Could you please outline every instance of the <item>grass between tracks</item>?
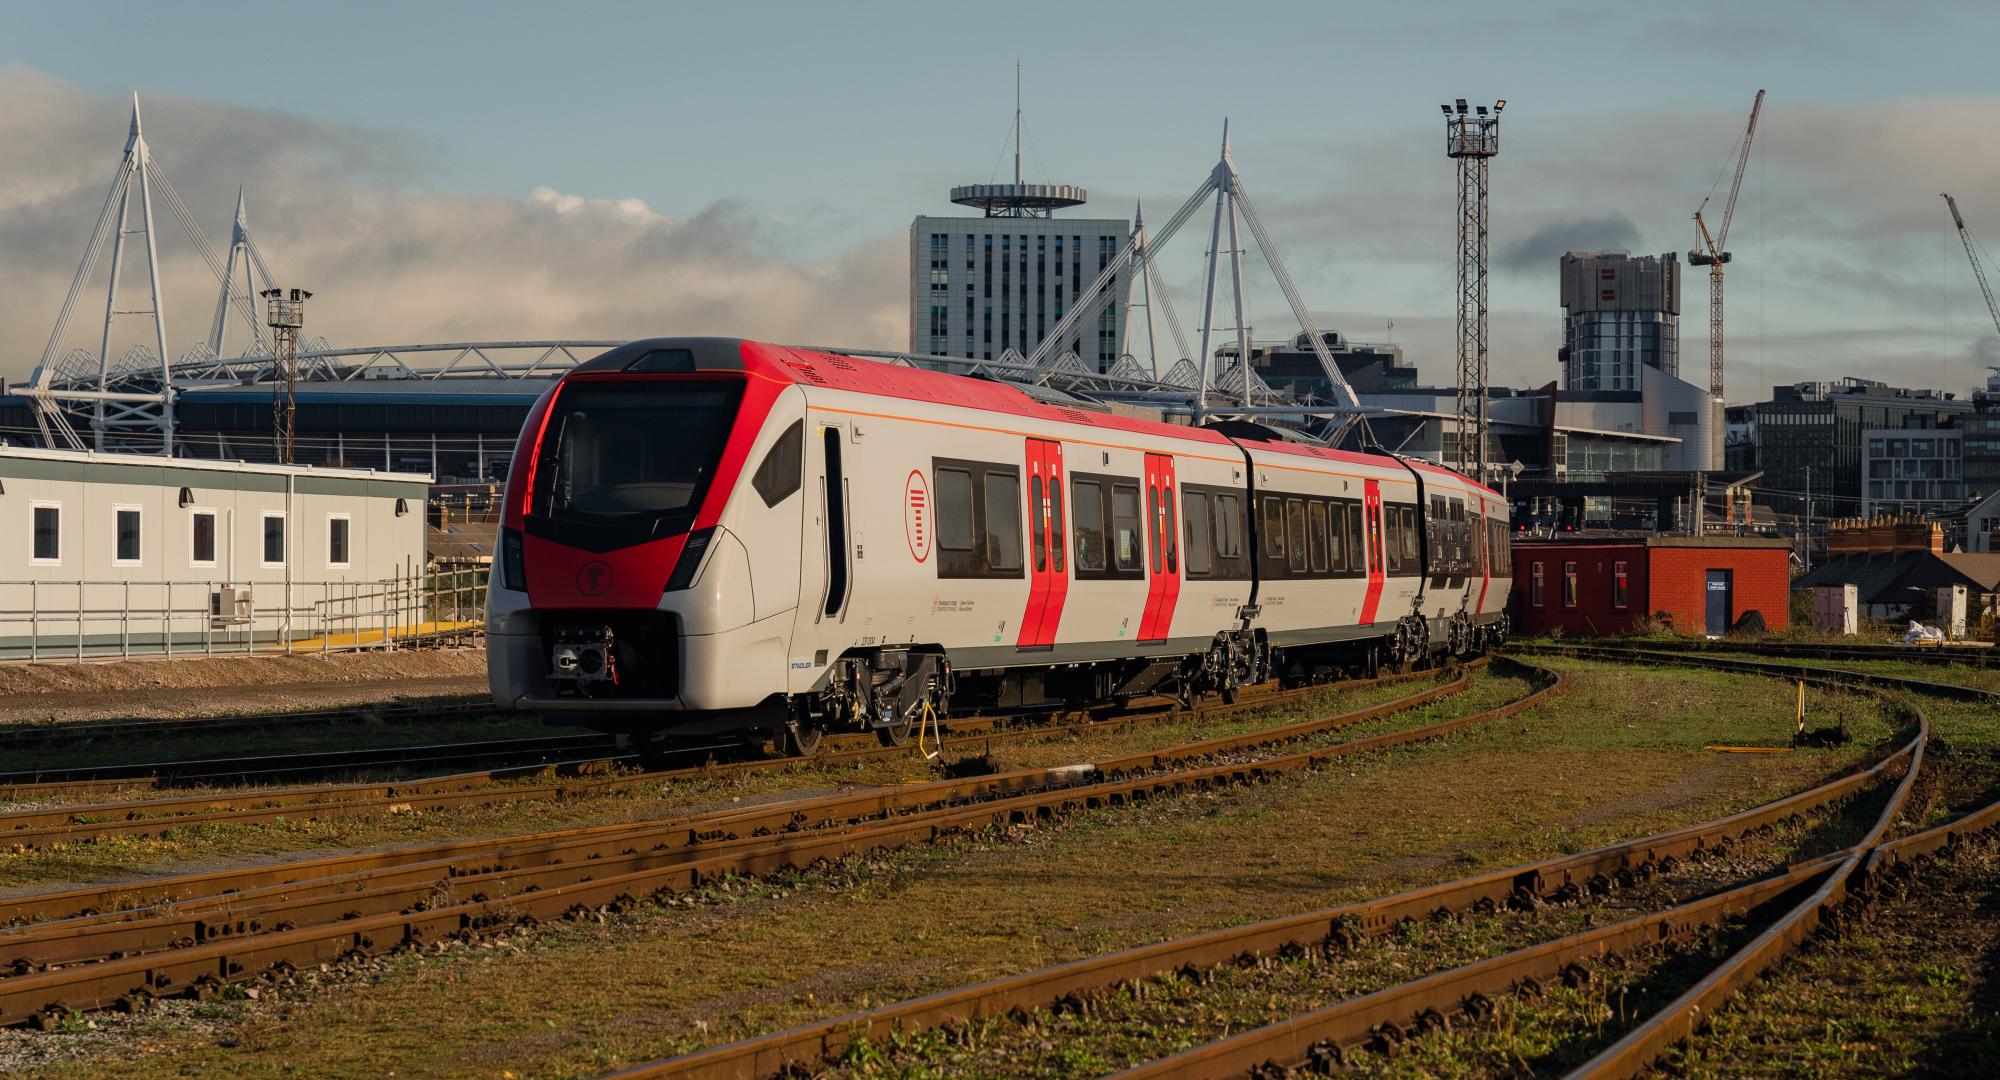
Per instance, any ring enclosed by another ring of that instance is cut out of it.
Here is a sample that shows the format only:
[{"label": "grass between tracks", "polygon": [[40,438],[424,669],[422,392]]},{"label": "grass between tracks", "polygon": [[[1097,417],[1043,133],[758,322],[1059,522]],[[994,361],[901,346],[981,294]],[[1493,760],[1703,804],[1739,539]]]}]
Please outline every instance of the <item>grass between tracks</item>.
[{"label": "grass between tracks", "polygon": [[[352,815],[315,817],[304,807],[298,815],[256,824],[196,824],[155,837],[111,837],[92,842],[8,852],[0,846],[0,889],[78,883],[141,872],[176,873],[289,856],[539,831],[633,820],[658,819],[746,804],[825,794],[840,789],[920,782],[937,778],[932,765],[915,753],[842,766],[803,763],[795,768],[755,773],[688,777],[558,800],[527,800],[483,806],[466,805],[413,812],[377,811]],[[1273,726],[1384,702],[1419,692],[1431,684],[1419,682],[1330,689],[1268,709],[1252,709],[1228,715],[1194,714],[1163,721],[1138,720],[1089,732],[986,742],[968,737],[953,752],[985,752],[996,768],[1056,766]],[[545,775],[494,784],[501,789],[548,782]]]},{"label": "grass between tracks", "polygon": [[[1772,755],[1718,755],[1700,749],[1707,742],[1783,741],[1791,722],[1790,688],[1769,679],[1695,671],[1645,670],[1557,659],[1577,680],[1574,691],[1552,704],[1433,743],[1358,757],[1271,784],[1162,799],[1070,817],[1050,826],[913,849],[776,879],[734,884],[667,907],[651,906],[601,923],[568,923],[516,936],[509,945],[388,958],[341,982],[366,986],[266,1003],[212,1003],[194,1008],[223,1011],[191,1027],[186,1006],[135,1021],[122,1037],[98,1043],[73,1035],[90,1059],[51,1068],[60,1075],[499,1075],[579,1075],[1046,964],[1369,896],[1721,815],[1806,787],[1860,759],[1889,729],[1871,701],[1829,696],[1821,708],[1845,713],[1860,742],[1850,747]],[[1432,711],[1461,714],[1491,703],[1480,689]]]},{"label": "grass between tracks", "polygon": [[1671,1054],[1662,1071],[1669,1075],[1701,1077],[1778,1076],[1869,1077],[1893,1074],[1980,1077],[2000,1076],[2000,843],[1988,835],[1921,869],[1913,880],[1866,910],[1840,937],[1811,943],[1714,1018],[1704,1038]]}]

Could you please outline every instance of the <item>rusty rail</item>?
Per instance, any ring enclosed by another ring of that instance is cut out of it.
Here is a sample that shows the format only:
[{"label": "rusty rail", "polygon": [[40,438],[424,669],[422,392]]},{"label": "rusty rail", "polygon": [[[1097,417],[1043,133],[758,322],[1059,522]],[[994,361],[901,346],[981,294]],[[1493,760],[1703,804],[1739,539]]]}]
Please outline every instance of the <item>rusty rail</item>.
[{"label": "rusty rail", "polygon": [[[123,919],[98,915],[32,926],[0,936],[18,974],[0,979],[0,1023],[45,1022],[77,1010],[138,1002],[149,996],[208,989],[289,965],[323,962],[354,951],[369,952],[618,904],[646,895],[679,892],[730,874],[768,872],[1093,806],[1110,805],[1210,786],[1258,782],[1354,753],[1437,737],[1504,710],[1249,762],[1147,773],[1140,754],[1104,763],[1134,775],[1099,780],[1096,771],[1032,770],[734,811],[675,823],[597,827],[584,842],[600,854],[554,842],[537,850],[543,865],[503,842],[469,842],[441,865],[389,868],[383,888],[370,891],[367,873],[340,880],[284,866],[181,880],[181,891],[200,888],[209,899]],[[1469,686],[1469,674],[1454,681],[1376,706],[1311,723],[1324,732],[1420,705]],[[1200,743],[1212,754],[1299,738],[1306,724]],[[194,943],[170,935],[207,907]],[[217,890],[246,885],[245,877],[262,877],[271,888],[217,896]],[[430,902],[407,903],[414,882],[422,882]],[[80,949],[103,957],[95,962],[68,962]],[[364,859],[388,861],[402,853],[373,853]],[[640,851],[638,839],[661,841]]]},{"label": "rusty rail", "polygon": [[[783,758],[704,762],[689,767],[631,775],[589,778],[551,784],[491,787],[495,782],[530,777],[550,768],[560,772],[610,764],[622,758],[563,761],[383,784],[352,784],[269,790],[238,794],[136,799],[0,812],[0,850],[92,841],[109,836],[131,837],[160,835],[190,825],[263,823],[281,818],[301,820],[512,802],[579,798],[679,780],[843,764],[902,755],[906,749],[877,746],[870,735],[833,737],[829,743],[848,748],[825,751],[809,759]],[[1101,729],[1184,718],[1186,710],[1172,708],[1115,714],[1068,724],[1007,726],[1007,718],[980,717],[947,727],[956,740],[978,739],[981,743]],[[1201,715],[1217,716],[1276,707],[1333,689],[1392,684],[1429,677],[1433,673],[1419,672],[1332,684],[1254,693],[1233,704],[1207,703],[1193,711]],[[35,795],[37,790],[18,786],[0,794]]]},{"label": "rusty rail", "polygon": [[[1902,811],[1922,767],[1929,736],[1929,719],[1918,705],[1898,701],[1916,720],[1916,734],[1893,759],[1906,759],[1906,767],[1872,828],[1858,844],[1777,875],[1660,912],[1518,950],[1285,1020],[1137,1067],[1121,1075],[1130,1078],[1229,1076],[1301,1062],[1339,1062],[1347,1050],[1364,1044],[1389,1045],[1441,1023],[1454,1012],[1481,1013],[1492,995],[1565,977],[1588,978],[1587,965],[1610,953],[1689,936],[1726,918],[1805,893],[1763,931],[1690,988],[1570,1075],[1585,1078],[1628,1077],[1648,1067],[1668,1047],[1690,1036],[1715,1009],[1813,933],[1827,911],[1847,897],[1850,883]],[[1675,661],[1744,671],[1746,662],[1676,657]],[[1852,672],[1808,676],[1829,685],[1853,685]],[[1791,679],[1803,674],[1795,667],[1769,664]]]},{"label": "rusty rail", "polygon": [[[892,1034],[1051,1005],[1122,983],[1189,967],[1202,967],[1385,933],[1403,920],[1572,898],[1610,890],[1616,883],[1734,843],[1768,827],[1852,795],[1906,764],[1917,746],[1914,739],[1862,768],[1809,790],[1722,818],[1596,849],[1411,890],[1382,899],[1269,920],[1058,965],[758,1037],[627,1070],[620,1077],[667,1076],[738,1080],[776,1075],[834,1057],[856,1039],[880,1040]],[[1218,1063],[1205,1060],[1184,1075],[1202,1075]],[[1773,886],[1761,883],[1750,895],[1764,897]],[[1514,712],[1530,703],[1524,700],[1503,708]],[[1364,1008],[1378,1013],[1379,997]]]}]

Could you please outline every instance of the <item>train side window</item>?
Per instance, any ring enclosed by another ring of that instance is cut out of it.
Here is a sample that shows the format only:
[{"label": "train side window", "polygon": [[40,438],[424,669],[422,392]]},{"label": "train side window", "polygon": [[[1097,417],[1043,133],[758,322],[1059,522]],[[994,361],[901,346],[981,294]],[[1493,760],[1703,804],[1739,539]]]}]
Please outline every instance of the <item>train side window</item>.
[{"label": "train side window", "polygon": [[985,486],[986,547],[989,566],[995,570],[1019,570],[1022,564],[1021,519],[1021,494],[1018,474],[994,470],[986,473]]},{"label": "train side window", "polygon": [[1418,508],[1415,504],[1399,508],[1404,521],[1402,544],[1406,569],[1412,572],[1420,572]]},{"label": "train side window", "polygon": [[1343,535],[1349,556],[1347,568],[1350,573],[1364,576],[1368,571],[1366,546],[1363,542],[1362,507],[1359,503],[1349,502],[1345,506]]},{"label": "train side window", "polygon": [[1161,496],[1164,512],[1160,520],[1160,542],[1165,550],[1165,565],[1167,574],[1176,574],[1180,573],[1179,556],[1179,544],[1175,524],[1176,516],[1175,512],[1176,502],[1174,491],[1170,485],[1161,491]]},{"label": "train side window", "polygon": [[1288,499],[1286,503],[1286,527],[1290,569],[1295,573],[1304,573],[1308,570],[1307,525],[1304,503],[1297,499]]},{"label": "train side window", "polygon": [[1242,532],[1241,503],[1237,495],[1221,494],[1216,497],[1216,536],[1215,553],[1218,558],[1234,560],[1242,556]]},{"label": "train side window", "polygon": [[768,507],[774,507],[800,489],[803,464],[803,420],[793,422],[774,443],[753,475],[753,486]]},{"label": "train side window", "polygon": [[1209,496],[1203,493],[1190,491],[1183,496],[1183,527],[1185,534],[1185,565],[1190,576],[1205,576],[1212,571],[1210,503]]},{"label": "train side window", "polygon": [[937,468],[935,476],[936,488],[937,543],[941,549],[949,551],[972,551],[974,546],[974,533],[971,473],[965,469]]},{"label": "train side window", "polygon": [[[1309,505],[1308,560],[1311,572],[1322,573],[1328,570],[1329,535],[1327,505],[1323,502],[1315,501]],[[1335,570],[1341,569],[1337,538],[1334,543]]]},{"label": "train side window", "polygon": [[1099,482],[1079,480],[1071,485],[1073,505],[1072,516],[1077,554],[1076,564],[1079,571],[1102,571],[1106,569],[1103,488]]},{"label": "train side window", "polygon": [[1147,501],[1146,508],[1149,534],[1152,541],[1152,573],[1159,576],[1165,568],[1163,563],[1165,546],[1160,535],[1162,518],[1159,491],[1158,487],[1149,483],[1147,490]]},{"label": "train side window", "polygon": [[1390,574],[1400,574],[1403,569],[1400,542],[1402,518],[1399,507],[1385,506],[1381,515],[1384,534],[1383,550],[1385,555],[1386,571]]},{"label": "train side window", "polygon": [[1283,503],[1277,496],[1268,495],[1263,497],[1262,505],[1263,541],[1264,555],[1269,558],[1284,559],[1286,551],[1286,538]]},{"label": "train side window", "polygon": [[1029,531],[1035,571],[1039,572],[1046,571],[1048,564],[1048,554],[1046,536],[1047,516],[1045,510],[1043,484],[1041,476],[1032,476],[1030,482],[1029,509]]},{"label": "train side window", "polygon": [[1057,573],[1065,573],[1065,522],[1063,496],[1063,482],[1060,476],[1051,476],[1048,481],[1049,534],[1053,570]]},{"label": "train side window", "polygon": [[1143,569],[1145,558],[1138,484],[1113,484],[1112,512],[1116,569],[1134,571]]}]

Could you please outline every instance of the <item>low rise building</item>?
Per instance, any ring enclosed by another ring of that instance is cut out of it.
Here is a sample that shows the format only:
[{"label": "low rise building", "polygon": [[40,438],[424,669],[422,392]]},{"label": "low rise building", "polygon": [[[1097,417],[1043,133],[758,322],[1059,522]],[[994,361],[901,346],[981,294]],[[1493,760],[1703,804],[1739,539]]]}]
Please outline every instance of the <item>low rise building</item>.
[{"label": "low rise building", "polygon": [[409,584],[422,580],[426,564],[424,511],[430,476],[0,446],[0,656],[93,655],[183,647],[239,647],[380,632],[414,603]]},{"label": "low rise building", "polygon": [[1943,528],[1939,523],[1911,515],[1900,517],[1853,518],[1834,521],[1828,531],[1828,559],[1795,581],[1796,589],[1854,584],[1862,615],[1879,620],[1928,619],[1934,615],[1937,589],[1960,584],[1967,589],[1969,615],[1975,624],[1990,617],[2000,596],[2000,553],[1946,552]]},{"label": "low rise building", "polygon": [[1601,636],[1635,631],[1651,621],[1684,635],[1720,635],[1735,628],[1754,611],[1767,631],[1782,632],[1789,622],[1789,544],[1781,539],[1750,537],[1641,536],[1580,539],[1516,540],[1513,546],[1515,623],[1521,632]]}]

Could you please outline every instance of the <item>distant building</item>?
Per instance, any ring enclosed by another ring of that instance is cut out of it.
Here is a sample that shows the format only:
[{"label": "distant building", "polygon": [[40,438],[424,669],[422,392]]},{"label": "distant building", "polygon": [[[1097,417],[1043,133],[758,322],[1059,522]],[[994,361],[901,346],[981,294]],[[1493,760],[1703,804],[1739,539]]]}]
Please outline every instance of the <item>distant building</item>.
[{"label": "distant building", "polygon": [[1864,430],[1862,510],[1864,516],[1886,513],[1901,515],[1956,511],[1965,503],[1965,489],[1961,474],[1963,462],[1963,432],[1941,427],[1935,430],[1873,429]]},{"label": "distant building", "polygon": [[[916,217],[911,227],[910,350],[917,353],[994,361],[1010,348],[1025,358],[1033,354],[1049,332],[1129,240],[1133,231],[1127,219],[1056,218],[1053,211],[1083,204],[1087,194],[1079,186],[1019,184],[966,185],[952,190],[952,202],[985,210],[981,217]],[[1078,327],[1057,350],[1074,351],[1087,368],[1108,372],[1124,350],[1129,283],[1121,272],[1108,286],[1109,300],[1095,318]]]},{"label": "distant building", "polygon": [[1941,525],[1912,517],[1896,518],[1883,516],[1872,519],[1854,518],[1833,522],[1828,531],[1828,560],[1794,581],[1794,588],[1807,589],[1822,586],[1855,584],[1863,614],[1876,619],[1931,618],[1938,588],[1958,585],[1967,588],[1969,621],[1975,623],[2000,602],[2000,553],[1947,553]]},{"label": "distant building", "polygon": [[1963,478],[1967,493],[1974,496],[1988,496],[2000,494],[2000,374],[1989,377],[1987,389],[1974,394],[1973,412],[1960,418],[1959,424],[1963,432]]},{"label": "distant building", "polygon": [[1678,378],[1678,318],[1680,310],[1680,264],[1675,254],[1634,257],[1623,251],[1569,252],[1560,258],[1560,293],[1564,316],[1560,360],[1564,369],[1564,389],[1574,391],[1622,391],[1642,389],[1641,369],[1648,368]]},{"label": "distant building", "polygon": [[[1405,361],[1403,350],[1395,344],[1354,342],[1335,331],[1325,331],[1321,336],[1342,375],[1358,394],[1392,393],[1416,389],[1418,377],[1417,369]],[[1284,344],[1253,344],[1251,366],[1254,373],[1271,388],[1303,400],[1332,401],[1331,385],[1305,332]],[[1236,347],[1231,343],[1218,350],[1216,371],[1227,370],[1234,362]]]},{"label": "distant building", "polygon": [[1807,493],[1811,493],[1815,519],[1859,514],[1865,497],[1863,459],[1867,432],[1880,430],[1929,431],[1955,426],[1971,413],[1971,404],[1935,390],[1897,388],[1869,380],[1850,378],[1834,382],[1805,382],[1773,388],[1773,399],[1753,405],[1757,468],[1765,472],[1760,487],[1774,509],[1793,514],[1805,513]]}]

